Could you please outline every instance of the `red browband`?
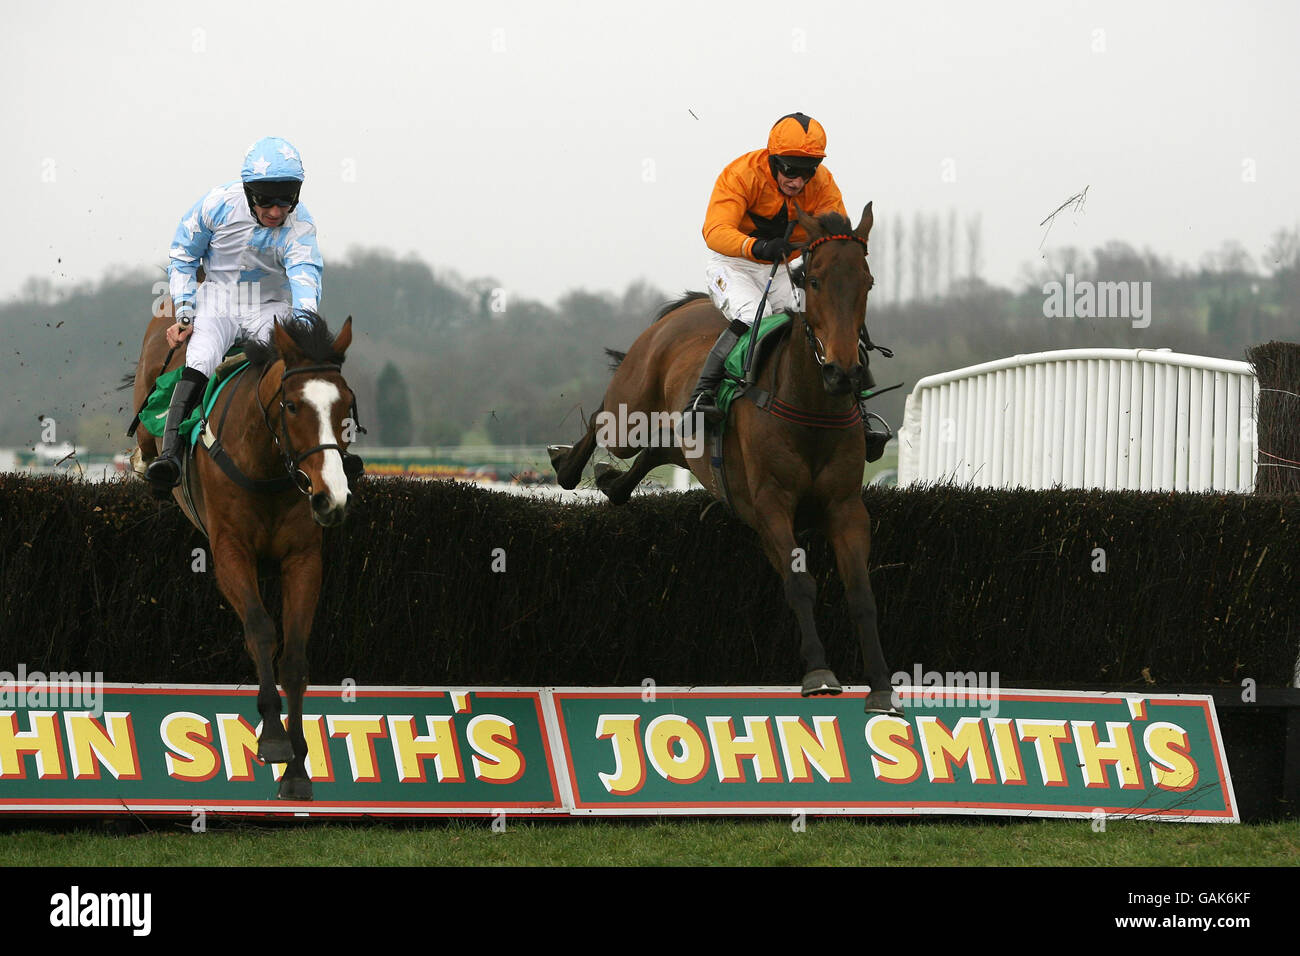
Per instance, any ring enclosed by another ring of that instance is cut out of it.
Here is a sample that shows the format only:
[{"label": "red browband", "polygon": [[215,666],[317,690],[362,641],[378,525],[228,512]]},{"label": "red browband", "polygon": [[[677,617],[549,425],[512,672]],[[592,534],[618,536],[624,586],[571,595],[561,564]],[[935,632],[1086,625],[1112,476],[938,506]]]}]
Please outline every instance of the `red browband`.
[{"label": "red browband", "polygon": [[859,242],[864,248],[864,252],[867,248],[868,244],[866,240],[854,234],[842,234],[838,235],[827,235],[814,240],[804,247],[804,253],[805,257],[809,253],[818,245],[822,243],[834,240],[849,240]]}]

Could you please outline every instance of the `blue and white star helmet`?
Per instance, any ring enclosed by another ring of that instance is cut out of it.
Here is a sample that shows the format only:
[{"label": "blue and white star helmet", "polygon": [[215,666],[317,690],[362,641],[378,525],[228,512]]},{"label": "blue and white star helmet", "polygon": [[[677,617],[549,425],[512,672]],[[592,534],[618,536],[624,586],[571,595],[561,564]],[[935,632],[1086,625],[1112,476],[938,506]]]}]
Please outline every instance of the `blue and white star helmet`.
[{"label": "blue and white star helmet", "polygon": [[252,212],[254,205],[267,205],[269,200],[288,207],[291,213],[296,206],[300,187],[305,175],[300,153],[287,140],[277,137],[265,137],[253,143],[246,153],[241,170],[241,177]]},{"label": "blue and white star helmet", "polygon": [[278,137],[265,137],[252,144],[246,153],[241,170],[241,178],[245,183],[268,180],[284,181],[289,180],[303,181],[305,176],[300,154],[288,141]]}]

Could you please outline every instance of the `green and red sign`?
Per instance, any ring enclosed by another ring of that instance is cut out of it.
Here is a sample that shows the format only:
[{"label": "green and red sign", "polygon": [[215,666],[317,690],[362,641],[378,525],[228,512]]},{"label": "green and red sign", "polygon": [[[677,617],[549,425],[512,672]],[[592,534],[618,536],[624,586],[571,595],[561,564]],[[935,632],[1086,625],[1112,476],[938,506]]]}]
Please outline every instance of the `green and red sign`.
[{"label": "green and red sign", "polygon": [[308,691],[304,724],[316,800],[306,804],[276,801],[277,769],[257,762],[256,688],[109,685],[94,713],[30,699],[0,711],[0,812],[79,811],[412,815],[577,814],[976,814],[1081,817],[1103,814],[1186,821],[1237,821],[1238,813],[1211,697],[1001,690],[981,693],[978,700],[929,688],[899,688],[904,716],[862,713],[862,691],[808,700],[785,688],[676,689],[314,688]]}]

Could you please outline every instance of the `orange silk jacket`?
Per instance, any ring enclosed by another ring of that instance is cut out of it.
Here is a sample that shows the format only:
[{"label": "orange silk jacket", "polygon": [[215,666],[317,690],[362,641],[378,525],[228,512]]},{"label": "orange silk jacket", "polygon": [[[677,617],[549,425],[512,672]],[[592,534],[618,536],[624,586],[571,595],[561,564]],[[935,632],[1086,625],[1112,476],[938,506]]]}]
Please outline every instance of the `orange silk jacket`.
[{"label": "orange silk jacket", "polygon": [[[758,261],[750,253],[756,239],[775,238],[783,235],[788,222],[795,218],[795,202],[808,214],[814,216],[833,211],[848,217],[841,194],[829,170],[822,165],[797,198],[789,199],[781,193],[770,167],[768,149],[762,149],[742,155],[725,167],[716,182],[710,199],[702,232],[709,249],[724,255]],[[808,241],[806,231],[796,224],[790,241],[797,244]]]}]

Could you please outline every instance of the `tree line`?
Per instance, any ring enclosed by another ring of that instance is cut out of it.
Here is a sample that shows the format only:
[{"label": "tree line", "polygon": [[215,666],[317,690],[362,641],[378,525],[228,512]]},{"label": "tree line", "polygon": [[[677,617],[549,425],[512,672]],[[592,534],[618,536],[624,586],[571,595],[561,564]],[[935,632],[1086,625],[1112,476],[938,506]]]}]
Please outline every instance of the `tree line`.
[{"label": "tree line", "polygon": [[[895,350],[895,359],[872,358],[877,383],[906,385],[879,398],[875,409],[897,428],[908,389],[924,375],[1020,353],[1071,347],[1162,348],[1239,360],[1250,345],[1276,339],[1294,341],[1300,328],[1300,228],[1279,229],[1257,259],[1238,243],[1227,242],[1190,267],[1116,240],[1091,250],[1052,248],[1009,289],[989,284],[980,277],[979,218],[960,224],[951,212],[946,219],[933,216],[877,222],[870,261],[876,282],[868,308],[867,326],[875,342]],[[573,441],[600,401],[609,376],[604,347],[626,350],[662,305],[682,292],[634,282],[621,292],[574,290],[547,306],[485,277],[469,279],[416,258],[372,249],[355,249],[327,267],[323,312],[335,327],[352,314],[355,337],[347,368],[370,445],[527,444]],[[144,268],[68,290],[35,278],[0,308],[6,346],[2,366],[8,399],[0,407],[0,447],[32,447],[56,425],[57,438],[98,453],[127,449],[131,394],[116,388],[134,366],[163,271]],[[1081,280],[1151,282],[1152,322],[1146,329],[1115,318],[1066,319],[1045,317],[1043,285],[1068,273]]]}]

